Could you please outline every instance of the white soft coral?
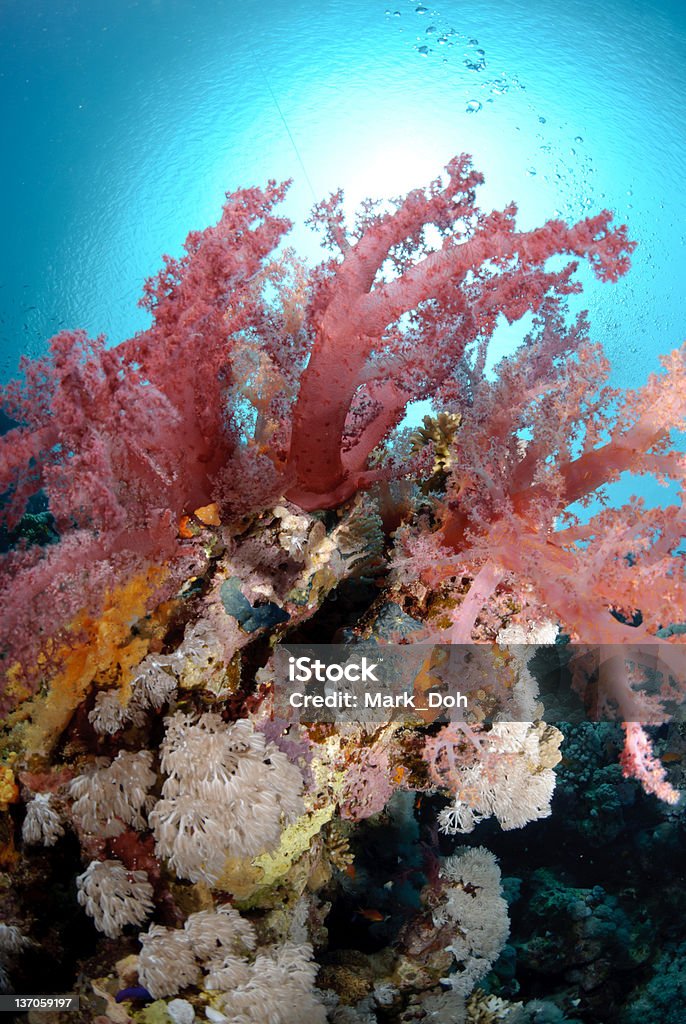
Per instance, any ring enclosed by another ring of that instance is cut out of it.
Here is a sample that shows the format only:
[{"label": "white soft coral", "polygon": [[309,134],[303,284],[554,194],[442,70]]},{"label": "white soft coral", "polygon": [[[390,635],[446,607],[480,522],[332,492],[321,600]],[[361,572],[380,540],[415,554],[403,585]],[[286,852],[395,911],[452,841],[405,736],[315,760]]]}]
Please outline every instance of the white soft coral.
[{"label": "white soft coral", "polygon": [[168,777],[163,785],[162,796],[148,817],[157,842],[156,853],[166,859],[179,876],[195,882],[202,880],[213,883],[220,875],[227,857],[253,857],[277,846],[284,825],[296,819],[303,811],[301,773],[284,755],[245,719],[227,726],[219,715],[206,713],[197,721],[181,712],[167,719],[167,733],[161,749],[161,764]]},{"label": "white soft coral", "polygon": [[126,925],[140,925],[154,910],[153,888],[145,871],[138,870],[128,871],[122,863],[116,860],[91,861],[88,867],[76,880],[78,901],[93,920],[97,929],[110,938],[119,936]]},{"label": "white soft coral", "polygon": [[461,995],[468,995],[477,983],[486,975],[497,958],[509,934],[508,906],[502,895],[501,873],[494,855],[482,847],[466,849],[444,860],[441,867],[441,878],[445,880],[444,900],[434,908],[433,920],[437,928],[449,924],[454,926],[453,939],[447,948],[455,958],[457,970],[441,980]]},{"label": "white soft coral", "polygon": [[313,992],[317,968],[310,944],[288,942],[254,952],[257,940],[253,925],[228,904],[216,910],[201,911],[191,915],[182,929],[170,929],[155,925],[139,937],[143,946],[139,959],[139,980],[155,998],[174,995],[187,986],[199,984],[204,971],[203,988],[216,994],[213,1004],[221,1009],[207,1008],[208,1019],[223,1024],[326,1024],[326,1013]]},{"label": "white soft coral", "polygon": [[81,831],[103,837],[110,837],[121,834],[128,825],[137,830],[145,827],[145,813],[151,802],[149,791],[156,781],[156,775],[152,768],[152,752],[145,750],[134,752],[121,751],[111,764],[91,770],[73,780],[69,788],[70,795],[75,801],[71,810],[75,821]]}]

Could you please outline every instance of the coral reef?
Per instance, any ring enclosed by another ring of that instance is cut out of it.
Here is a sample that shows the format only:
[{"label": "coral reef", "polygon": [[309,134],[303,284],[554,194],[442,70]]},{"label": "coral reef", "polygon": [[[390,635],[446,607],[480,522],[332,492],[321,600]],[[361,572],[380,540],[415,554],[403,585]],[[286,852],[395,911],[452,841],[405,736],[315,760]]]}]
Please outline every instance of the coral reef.
[{"label": "coral reef", "polygon": [[[683,903],[668,864],[682,838],[678,785],[683,782],[681,649],[686,618],[684,456],[670,441],[686,419],[686,349],[675,350],[641,389],[619,393],[584,316],[569,320],[565,298],[581,289],[574,274],[580,261],[609,283],[627,272],[633,244],[607,211],[570,226],[556,219],[530,231],[517,230],[515,206],[485,214],[476,203],[481,177],[464,155],[449,162],[445,177],[385,205],[367,202],[347,229],[338,193],[312,213],[333,254],[312,270],[279,245],[289,224],[275,213],[288,184],[230,193],[217,226],[188,235],[184,252],[144,285],[150,327],[114,348],[76,331],[60,333],[0,396],[10,426],[0,438],[2,729],[0,739],[0,983],[79,990],[83,1024],[325,1024],[389,1024],[414,1021],[541,1023],[596,1019],[613,958],[618,972],[638,970],[635,1001],[610,985],[613,1019],[630,1021],[657,992],[656,971],[676,985],[684,948],[653,893],[645,910],[667,947],[660,960],[628,895],[657,858],[677,906]],[[307,694],[321,703],[343,696],[359,714],[295,714],[283,694],[288,651],[342,651],[338,671],[381,650],[412,687],[388,715],[365,705],[368,682],[321,677]],[[609,506],[602,488],[626,471],[679,485],[670,507]],[[631,879],[596,881],[593,850],[619,842],[633,834]],[[514,353],[487,370],[488,345],[499,321],[532,325]],[[469,699],[466,714],[448,713],[432,701],[456,680]],[[433,411],[418,430],[401,425],[408,402],[431,399]],[[563,718],[572,702],[609,720],[588,727]],[[591,852],[582,866],[570,862],[573,845]],[[558,727],[547,718],[551,677]]]}]

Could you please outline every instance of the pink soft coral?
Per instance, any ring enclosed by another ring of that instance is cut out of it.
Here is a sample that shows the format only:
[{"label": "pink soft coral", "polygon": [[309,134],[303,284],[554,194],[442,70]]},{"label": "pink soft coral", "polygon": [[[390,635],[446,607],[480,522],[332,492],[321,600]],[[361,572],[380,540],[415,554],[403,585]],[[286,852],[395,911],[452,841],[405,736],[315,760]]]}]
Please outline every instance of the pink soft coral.
[{"label": "pink soft coral", "polygon": [[[307,317],[314,341],[294,412],[290,462],[295,478],[288,495],[295,503],[309,509],[335,506],[382,474],[367,465],[370,452],[400,420],[408,401],[432,396],[450,379],[468,345],[491,337],[500,314],[511,322],[541,308],[546,296],[579,290],[571,279],[576,262],[557,272],[544,269],[550,256],[567,254],[587,259],[601,280],[615,280],[628,269],[633,243],[628,241],[625,227],[611,228],[608,211],[570,227],[559,220],[529,232],[516,231],[514,204],[501,212],[482,214],[475,202],[475,188],[483,181],[464,154],[449,163],[447,185],[436,179],[426,190],[414,190],[389,213],[380,216],[370,205],[364,212],[352,242],[344,232],[339,193],[317,210],[315,220],[324,224],[330,244],[339,247],[342,257],[319,270]],[[427,229],[432,228],[441,240],[437,249],[428,245]],[[409,325],[401,325],[402,316],[412,313]]]},{"label": "pink soft coral", "polygon": [[80,610],[99,611],[105,593],[150,564],[170,562],[172,587],[186,565],[183,557],[188,548],[176,536],[181,515],[211,501],[217,472],[231,463],[239,440],[228,406],[236,380],[230,352],[238,334],[261,326],[267,313],[253,281],[289,223],[270,212],[286,191],[272,182],[265,190],[245,189],[228,196],[219,224],[188,236],[185,255],[177,261],[166,256],[164,270],[146,283],[143,304],[154,315],[152,327],[108,351],[102,338],[90,341],[82,331],[62,332],[52,339],[44,359],[23,362],[24,379],[3,389],[3,407],[20,424],[0,438],[0,492],[6,497],[1,517],[12,527],[21,519],[28,497],[43,488],[62,537],[58,545],[14,551],[4,558],[4,580],[0,600],[5,656],[29,662],[45,636],[54,636]]},{"label": "pink soft coral", "polygon": [[[446,398],[464,409],[463,425],[456,435],[453,452],[454,464],[435,542],[440,556],[428,565],[426,551],[421,558],[426,578],[467,577],[473,581],[453,613],[452,643],[470,642],[478,617],[496,590],[511,589],[530,620],[555,619],[573,639],[586,643],[638,643],[655,634],[660,627],[686,618],[686,585],[683,556],[674,554],[686,532],[686,512],[681,491],[678,505],[648,509],[637,499],[619,509],[605,508],[582,523],[570,513],[572,504],[595,497],[603,484],[616,480],[624,470],[683,482],[686,458],[668,448],[671,428],[681,428],[686,420],[686,346],[663,360],[664,373],[652,375],[645,387],[623,394],[606,386],[607,365],[598,348],[587,341],[583,319],[566,331],[557,304],[549,301],[542,310],[535,330],[516,354],[498,364],[495,380],[488,380],[478,359],[472,367],[463,366],[462,393],[456,386]],[[410,558],[416,572],[420,563]]]},{"label": "pink soft coral", "polygon": [[634,777],[640,781],[645,791],[655,795],[660,799],[671,804],[677,803],[680,795],[666,779],[666,771],[658,759],[654,757],[651,743],[642,726],[635,722],[627,722],[623,724],[625,735],[625,745],[620,760],[625,777]]},{"label": "pink soft coral", "polygon": [[[558,301],[544,302],[534,330],[516,354],[500,363],[492,380],[485,375],[483,347],[442,390],[443,402],[463,410],[463,421],[452,450],[453,465],[435,533],[425,527],[418,536],[401,530],[397,539],[396,568],[407,581],[420,574],[429,585],[456,583],[450,630],[432,630],[433,639],[464,644],[479,639],[479,625],[490,620],[492,601],[507,599],[525,621],[553,620],[577,643],[598,646],[604,663],[605,699],[611,702],[613,715],[628,719],[622,767],[649,791],[672,803],[677,798],[636,717],[655,723],[665,720],[665,705],[683,697],[682,664],[670,654],[670,645],[679,642],[678,633],[662,640],[661,627],[686,620],[685,555],[679,550],[686,532],[685,455],[670,449],[670,432],[686,424],[686,345],[662,360],[663,372],[651,376],[644,387],[624,394],[607,386],[608,366],[599,349],[588,342],[583,318],[566,330]],[[621,508],[604,508],[583,522],[573,514],[572,506],[602,495],[602,486],[628,471],[680,483],[677,505],[649,509],[636,498]],[[671,683],[652,696],[633,688],[630,670],[612,645],[629,643],[660,649]]]},{"label": "pink soft coral", "polygon": [[[146,285],[144,303],[153,316],[152,327],[112,350],[76,331],[53,338],[46,358],[24,366],[25,380],[4,390],[3,403],[19,425],[0,439],[0,489],[6,496],[5,520],[16,525],[30,495],[44,488],[61,532],[58,545],[14,551],[4,561],[8,581],[0,595],[5,655],[29,662],[44,637],[54,635],[82,608],[97,611],[106,592],[148,565],[165,562],[170,586],[179,583],[189,546],[176,533],[181,515],[217,500],[225,513],[261,510],[284,494],[303,509],[334,507],[376,480],[409,473],[412,465],[398,457],[382,467],[369,456],[401,418],[409,400],[431,397],[464,419],[455,439],[448,485],[435,528],[420,527],[418,539],[398,539],[398,564],[432,582],[461,579],[450,639],[465,642],[492,597],[509,590],[526,618],[554,617],[575,637],[590,642],[633,641],[686,614],[683,564],[672,553],[686,532],[683,503],[666,510],[646,510],[638,501],[621,510],[605,510],[583,525],[568,515],[570,506],[627,470],[683,480],[684,456],[668,450],[669,430],[682,424],[686,391],[685,352],[675,352],[643,389],[622,396],[608,388],[603,357],[587,340],[585,323],[565,326],[563,296],[578,290],[573,259],[561,270],[548,269],[550,256],[585,258],[601,280],[615,280],[627,270],[633,245],[607,211],[572,226],[554,220],[533,231],[516,231],[514,207],[484,215],[474,200],[481,178],[464,155],[448,164],[447,179],[411,193],[383,214],[367,203],[352,236],[344,232],[339,195],[314,212],[341,255],[306,275],[268,258],[289,224],[272,213],[286,186],[242,190],[229,196],[218,225],[189,235],[182,259],[166,258],[163,271]],[[500,316],[511,322],[533,311],[537,326],[516,355],[502,362],[495,381],[485,375],[486,347]],[[277,298],[268,302],[262,285],[268,278]],[[638,608],[644,618],[636,628],[626,624]]]}]

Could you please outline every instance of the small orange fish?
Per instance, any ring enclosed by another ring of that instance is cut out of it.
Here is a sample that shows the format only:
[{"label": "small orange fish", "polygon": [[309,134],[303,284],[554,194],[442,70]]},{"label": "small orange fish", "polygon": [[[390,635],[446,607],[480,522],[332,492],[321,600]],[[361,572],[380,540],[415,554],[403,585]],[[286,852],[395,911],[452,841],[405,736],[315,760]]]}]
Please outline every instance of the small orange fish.
[{"label": "small orange fish", "polygon": [[195,532],[189,527],[190,520],[190,516],[184,514],[179,521],[178,533],[181,538],[186,539],[191,539],[195,536]]},{"label": "small orange fish", "polygon": [[354,864],[350,864],[345,867],[344,872],[347,876],[354,880],[356,877],[356,870]]},{"label": "small orange fish", "polygon": [[683,754],[679,752],[667,752],[661,756],[661,760],[666,763],[669,763],[681,761],[683,758]]},{"label": "small orange fish", "polygon": [[377,923],[382,922],[388,919],[388,915],[385,915],[377,909],[368,909],[358,908],[358,913],[363,917],[371,922]]}]

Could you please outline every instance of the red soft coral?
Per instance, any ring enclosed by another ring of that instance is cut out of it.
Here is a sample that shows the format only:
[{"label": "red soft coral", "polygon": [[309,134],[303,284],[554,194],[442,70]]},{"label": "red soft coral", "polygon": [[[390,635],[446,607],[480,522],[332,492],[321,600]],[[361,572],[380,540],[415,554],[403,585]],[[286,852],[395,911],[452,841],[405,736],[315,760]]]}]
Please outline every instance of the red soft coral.
[{"label": "red soft coral", "polygon": [[170,563],[169,587],[179,578],[188,546],[178,541],[177,528],[181,515],[213,500],[216,476],[234,456],[238,440],[227,406],[236,383],[231,351],[239,335],[262,324],[267,312],[253,281],[289,223],[270,213],[287,188],[271,182],[267,188],[242,190],[228,196],[218,225],[188,236],[185,255],[177,261],[166,257],[163,272],[146,283],[143,303],[153,315],[152,327],[108,351],[102,338],[90,341],[82,331],[62,332],[52,339],[44,359],[23,362],[24,378],[2,390],[3,408],[19,423],[0,439],[0,493],[4,494],[2,517],[10,528],[19,522],[30,496],[43,488],[60,532],[60,543],[45,549],[16,550],[3,558],[4,582],[0,595],[4,657],[28,662],[46,634],[55,636],[78,610],[99,611],[105,592],[152,563]]},{"label": "red soft coral", "polygon": [[655,795],[660,799],[671,804],[677,803],[680,795],[666,779],[666,772],[659,760],[654,757],[650,740],[641,725],[635,722],[627,722],[623,724],[625,735],[625,745],[620,759],[624,777],[633,777],[640,781],[645,791]]},{"label": "red soft coral", "polygon": [[[566,332],[557,306],[547,305],[534,332],[515,355],[499,364],[495,381],[487,380],[481,367],[469,377],[469,404],[454,443],[454,468],[436,539],[442,550],[453,550],[441,568],[431,567],[430,575],[469,575],[475,580],[453,616],[452,642],[469,642],[477,616],[497,587],[510,583],[531,619],[554,618],[574,639],[587,643],[639,642],[671,622],[686,619],[686,587],[683,558],[674,554],[686,532],[686,513],[681,492],[678,506],[647,509],[638,499],[619,509],[603,509],[583,524],[567,513],[574,502],[588,499],[626,470],[684,482],[685,456],[667,449],[670,432],[686,423],[686,346],[663,360],[664,373],[653,375],[643,388],[623,394],[606,386],[607,364],[598,349],[587,342],[583,320]],[[641,623],[626,624],[640,608]]]},{"label": "red soft coral", "polygon": [[[335,506],[382,474],[367,465],[370,452],[400,420],[408,401],[433,395],[451,376],[470,342],[490,337],[501,314],[510,322],[539,309],[550,293],[565,294],[579,289],[571,280],[575,262],[560,271],[545,271],[545,264],[552,255],[572,255],[588,259],[600,280],[615,280],[628,269],[633,243],[628,241],[625,227],[611,228],[611,215],[606,212],[570,227],[558,220],[530,232],[515,231],[515,206],[485,216],[475,204],[475,188],[483,180],[464,155],[449,163],[447,185],[436,179],[427,190],[415,190],[383,216],[369,208],[352,243],[345,234],[338,193],[318,210],[315,219],[325,225],[329,242],[338,246],[343,257],[320,268],[307,319],[314,337],[310,361],[304,373],[294,413],[290,463],[295,479],[287,496],[297,504],[309,509]],[[440,236],[440,246],[432,249],[427,240],[428,227]],[[409,326],[400,319],[411,313]]]}]

